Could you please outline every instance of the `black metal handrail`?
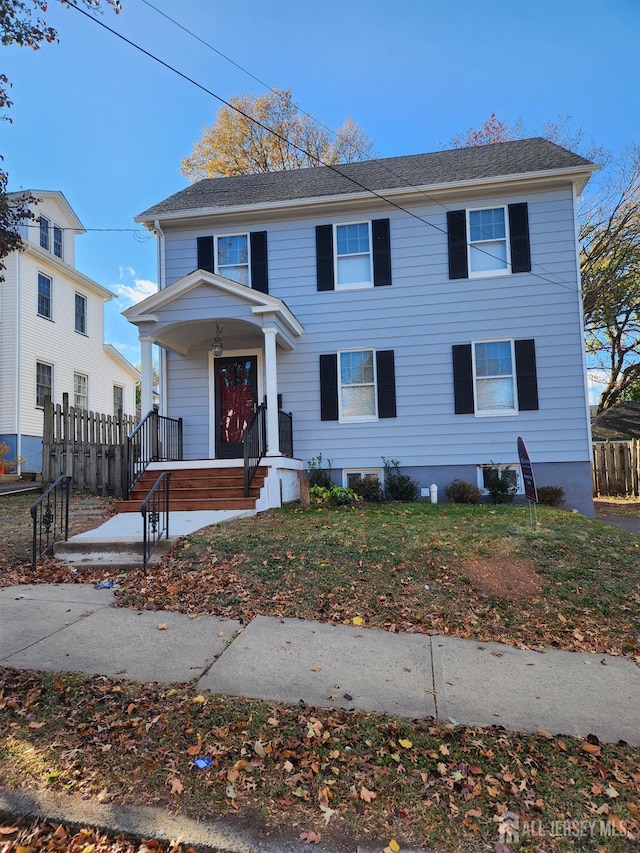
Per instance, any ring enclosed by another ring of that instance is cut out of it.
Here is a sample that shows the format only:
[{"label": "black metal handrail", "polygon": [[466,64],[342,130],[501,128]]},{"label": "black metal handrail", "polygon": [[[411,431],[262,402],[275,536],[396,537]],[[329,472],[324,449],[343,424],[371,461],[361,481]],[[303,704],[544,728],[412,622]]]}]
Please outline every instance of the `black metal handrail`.
[{"label": "black metal handrail", "polygon": [[244,453],[244,497],[249,497],[250,487],[260,463],[266,451],[266,404],[259,404],[251,420],[244,433],[243,439]]},{"label": "black metal handrail", "polygon": [[60,475],[30,508],[31,516],[33,520],[32,553],[32,567],[35,571],[38,560],[53,547],[56,542],[63,538],[68,540],[69,518],[69,508],[70,488],[72,479],[71,475]]},{"label": "black metal handrail", "polygon": [[278,415],[279,437],[279,442],[280,452],[285,456],[293,458],[293,433],[292,414],[279,409]]},{"label": "black metal handrail", "polygon": [[127,438],[127,471],[126,494],[127,500],[134,486],[151,462],[162,461],[178,461],[183,459],[183,429],[182,418],[175,419],[160,415],[158,409],[154,407]]},{"label": "black metal handrail", "polygon": [[170,494],[170,484],[171,472],[162,472],[140,507],[143,518],[143,567],[146,571],[149,558],[158,543],[164,537],[169,538]]}]

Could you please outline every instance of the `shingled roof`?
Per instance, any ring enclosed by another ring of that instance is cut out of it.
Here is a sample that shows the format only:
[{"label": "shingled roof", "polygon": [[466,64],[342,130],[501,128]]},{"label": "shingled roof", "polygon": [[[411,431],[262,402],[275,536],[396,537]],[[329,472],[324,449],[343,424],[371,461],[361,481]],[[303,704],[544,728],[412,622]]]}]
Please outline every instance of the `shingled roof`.
[{"label": "shingled roof", "polygon": [[152,206],[136,217],[136,221],[149,222],[158,217],[191,210],[214,209],[241,205],[264,204],[363,192],[371,189],[379,193],[405,187],[418,187],[493,178],[560,169],[594,167],[589,161],[543,138],[521,140],[428,153],[341,164],[334,169],[326,166],[239,176],[204,179]]}]

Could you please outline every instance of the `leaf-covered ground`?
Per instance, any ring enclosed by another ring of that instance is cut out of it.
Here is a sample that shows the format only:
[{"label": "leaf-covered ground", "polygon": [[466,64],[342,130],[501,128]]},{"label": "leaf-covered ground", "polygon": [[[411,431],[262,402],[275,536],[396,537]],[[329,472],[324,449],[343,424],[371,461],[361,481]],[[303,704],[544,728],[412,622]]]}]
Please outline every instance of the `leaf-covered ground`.
[{"label": "leaf-covered ground", "polygon": [[119,585],[118,603],[127,607],[217,615],[249,621],[258,614],[294,617],[330,622],[350,622],[357,617],[364,625],[392,631],[432,632],[506,642],[520,646],[550,646],[569,650],[606,652],[640,658],[640,538],[577,514],[539,507],[536,524],[532,527],[527,506],[463,506],[422,504],[300,508],[291,507],[203,530],[181,540],[169,557],[147,571],[79,572],[48,560],[34,572],[21,566],[4,573],[2,582],[115,580]]},{"label": "leaf-covered ground", "polygon": [[199,819],[242,811],[256,812],[272,827],[325,838],[372,837],[444,850],[467,851],[491,850],[505,836],[507,813],[519,815],[522,851],[632,850],[640,829],[640,749],[564,737],[518,735],[503,730],[456,727],[431,720],[407,720],[335,709],[329,710],[199,695],[184,684],[169,688],[74,675],[0,670],[0,729],[5,733],[0,752],[1,784],[76,793],[100,801],[155,805]]}]

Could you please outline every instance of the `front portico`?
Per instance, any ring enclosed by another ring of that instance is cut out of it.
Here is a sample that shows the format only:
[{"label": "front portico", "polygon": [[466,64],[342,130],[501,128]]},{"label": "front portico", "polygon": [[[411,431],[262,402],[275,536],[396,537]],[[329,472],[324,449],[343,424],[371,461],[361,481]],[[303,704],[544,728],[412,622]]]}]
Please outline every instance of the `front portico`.
[{"label": "front portico", "polygon": [[[142,352],[142,414],[151,411],[153,378],[152,344],[161,347],[161,413],[174,417],[185,417],[185,458],[233,459],[240,456],[242,435],[257,404],[263,400],[266,404],[267,457],[280,457],[278,389],[278,351],[292,351],[305,330],[282,300],[209,272],[197,270],[123,312],[124,316],[138,328]],[[221,345],[215,353],[211,347],[217,336]]]}]

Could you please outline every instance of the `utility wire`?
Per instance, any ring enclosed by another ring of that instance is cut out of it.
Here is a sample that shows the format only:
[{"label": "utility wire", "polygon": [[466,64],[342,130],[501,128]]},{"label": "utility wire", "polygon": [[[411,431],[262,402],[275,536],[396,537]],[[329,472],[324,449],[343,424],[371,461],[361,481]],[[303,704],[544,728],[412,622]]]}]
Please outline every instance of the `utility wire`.
[{"label": "utility wire", "polygon": [[[447,230],[441,227],[377,192],[356,179],[337,168],[334,164],[326,163],[316,155],[295,143],[238,107],[234,105],[202,84],[112,28],[77,5],[72,3],[71,7],[118,38],[221,103],[272,135],[287,145],[303,154],[320,165],[324,166],[364,191],[411,217],[447,236]],[[569,284],[549,279],[532,270],[531,274],[549,284],[556,285],[575,293],[579,293],[579,289]],[[504,260],[477,246],[473,246],[478,251],[501,262]]]}]

